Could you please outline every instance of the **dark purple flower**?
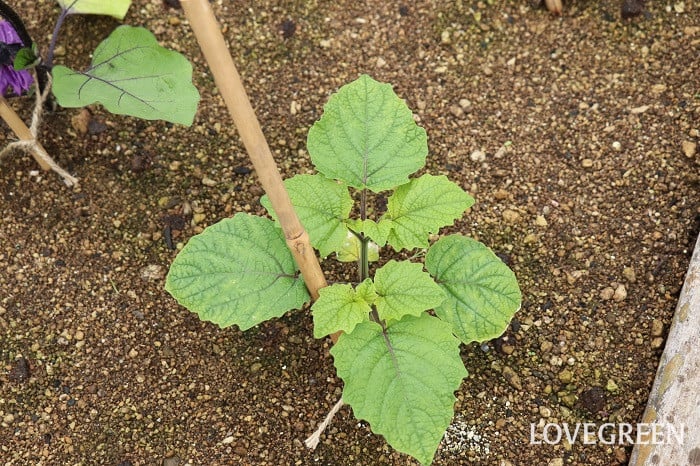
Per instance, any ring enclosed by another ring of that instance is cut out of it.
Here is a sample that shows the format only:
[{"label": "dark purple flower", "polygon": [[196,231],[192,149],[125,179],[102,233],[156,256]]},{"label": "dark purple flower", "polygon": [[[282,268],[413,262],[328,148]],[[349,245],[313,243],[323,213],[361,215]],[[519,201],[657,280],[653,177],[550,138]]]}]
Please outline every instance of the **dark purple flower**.
[{"label": "dark purple flower", "polygon": [[33,82],[33,78],[31,74],[28,70],[15,70],[12,64],[16,53],[22,46],[22,42],[19,36],[10,23],[6,21],[0,21],[0,91],[4,97],[11,94],[21,95],[29,89]]}]

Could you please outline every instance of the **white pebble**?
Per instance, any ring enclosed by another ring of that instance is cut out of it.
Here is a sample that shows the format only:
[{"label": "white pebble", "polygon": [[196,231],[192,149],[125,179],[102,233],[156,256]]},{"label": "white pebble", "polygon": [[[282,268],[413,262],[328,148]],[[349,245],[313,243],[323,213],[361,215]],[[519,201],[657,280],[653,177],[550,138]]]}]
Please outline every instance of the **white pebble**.
[{"label": "white pebble", "polygon": [[482,162],[486,160],[486,155],[483,151],[479,150],[476,150],[470,154],[470,159],[475,162]]}]

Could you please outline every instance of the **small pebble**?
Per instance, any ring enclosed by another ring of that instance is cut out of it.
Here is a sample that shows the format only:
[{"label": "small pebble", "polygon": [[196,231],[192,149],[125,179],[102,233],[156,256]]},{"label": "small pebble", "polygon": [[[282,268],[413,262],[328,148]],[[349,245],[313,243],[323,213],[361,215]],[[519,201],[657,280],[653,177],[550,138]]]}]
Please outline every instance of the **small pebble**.
[{"label": "small pebble", "polygon": [[625,279],[629,282],[632,283],[636,282],[636,274],[634,268],[630,267],[626,267],[625,269],[624,267],[622,274]]},{"label": "small pebble", "polygon": [[606,301],[612,299],[614,294],[615,294],[615,290],[611,287],[607,287],[602,290],[601,289],[600,295],[599,295],[601,299]]},{"label": "small pebble", "polygon": [[564,461],[563,458],[557,458],[550,460],[547,464],[547,466],[562,466],[564,465]]},{"label": "small pebble", "polygon": [[502,373],[507,382],[513,387],[518,390],[522,390],[521,380],[518,374],[514,370],[507,366],[503,368]]},{"label": "small pebble", "polygon": [[451,42],[450,31],[448,30],[443,30],[441,34],[441,43],[444,44],[450,44]]},{"label": "small pebble", "polygon": [[591,168],[593,165],[593,160],[591,159],[585,158],[587,159],[583,159],[581,163],[583,168]]},{"label": "small pebble", "polygon": [[573,378],[573,373],[568,369],[564,369],[559,373],[558,377],[561,382],[567,384],[572,382]]},{"label": "small pebble", "polygon": [[539,413],[544,419],[551,417],[552,411],[551,413],[551,409],[545,406],[539,406]]},{"label": "small pebble", "polygon": [[216,186],[217,184],[217,182],[211,178],[205,177],[201,181],[203,185],[210,187]]},{"label": "small pebble", "polygon": [[523,239],[523,243],[526,244],[533,244],[537,242],[539,238],[538,237],[536,234],[527,234]]},{"label": "small pebble", "polygon": [[140,276],[143,280],[148,281],[156,281],[165,278],[165,270],[163,266],[159,264],[151,264],[144,267],[140,270]]},{"label": "small pebble", "polygon": [[203,222],[206,218],[206,214],[204,213],[194,213],[193,216],[192,221],[192,225],[195,226]]},{"label": "small pebble", "polygon": [[633,114],[640,114],[646,112],[650,107],[649,105],[646,105],[642,106],[636,107],[630,110],[630,113]]},{"label": "small pebble", "polygon": [[616,302],[620,302],[625,300],[627,296],[627,291],[624,285],[620,284],[622,285],[618,285],[613,294],[612,299]]},{"label": "small pebble", "polygon": [[88,130],[88,126],[92,116],[90,112],[87,108],[83,108],[78,114],[71,117],[71,124],[74,129],[83,135],[87,134]]},{"label": "small pebble", "polygon": [[535,225],[539,227],[543,227],[543,228],[548,226],[548,223],[545,217],[540,215],[538,215],[535,220]]},{"label": "small pebble", "polygon": [[508,223],[515,223],[519,220],[520,216],[520,215],[517,211],[509,209],[507,209],[503,211],[502,216],[503,220]]},{"label": "small pebble", "polygon": [[464,112],[462,108],[457,105],[453,105],[449,107],[449,110],[452,115],[457,118],[461,118],[464,117]]},{"label": "small pebble", "polygon": [[262,365],[260,362],[256,362],[252,364],[251,363],[250,369],[251,373],[256,373],[260,371],[262,367]]},{"label": "small pebble", "polygon": [[622,146],[621,147],[621,143],[618,141],[614,141],[612,144],[612,146],[613,150],[618,151],[620,151]]},{"label": "small pebble", "polygon": [[658,349],[662,347],[664,344],[664,339],[661,337],[657,337],[653,339],[651,343],[651,347],[654,349]]},{"label": "small pebble", "polygon": [[459,102],[460,107],[465,111],[467,111],[471,108],[472,104],[470,100],[466,99],[460,99]]},{"label": "small pebble", "polygon": [[178,466],[180,462],[180,458],[179,457],[175,455],[176,456],[171,456],[163,460],[162,466]]},{"label": "small pebble", "polygon": [[610,392],[615,392],[619,390],[619,386],[617,384],[613,379],[609,379],[607,382],[606,386],[606,390]]},{"label": "small pebble", "polygon": [[128,357],[129,356],[131,358],[136,358],[138,355],[139,354],[137,350],[133,348],[129,351]]},{"label": "small pebble", "polygon": [[470,159],[474,162],[484,162],[486,159],[486,155],[483,151],[479,150],[476,150],[470,154]]},{"label": "small pebble", "polygon": [[577,402],[577,398],[575,394],[567,394],[562,396],[561,395],[561,400],[564,404],[570,408],[576,407],[575,406]]},{"label": "small pebble", "polygon": [[694,142],[688,141],[686,140],[682,142],[682,150],[685,156],[689,158],[693,157],[695,154],[697,148],[697,144]]},{"label": "small pebble", "polygon": [[493,195],[496,200],[504,200],[508,198],[509,194],[507,190],[501,188],[497,190],[496,190]]},{"label": "small pebble", "polygon": [[662,321],[658,319],[654,319],[652,322],[651,329],[651,335],[655,337],[660,337],[663,333],[663,323]]}]

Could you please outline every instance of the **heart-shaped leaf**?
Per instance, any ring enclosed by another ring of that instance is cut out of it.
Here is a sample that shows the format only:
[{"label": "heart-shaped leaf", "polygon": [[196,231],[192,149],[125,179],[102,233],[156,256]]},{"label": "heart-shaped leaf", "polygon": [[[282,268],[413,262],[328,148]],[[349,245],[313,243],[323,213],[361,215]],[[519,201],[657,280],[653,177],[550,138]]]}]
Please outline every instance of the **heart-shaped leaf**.
[{"label": "heart-shaped leaf", "polygon": [[368,189],[375,192],[389,189],[407,182],[408,176],[423,166],[428,152],[426,131],[415,123],[412,113],[404,101],[397,97],[390,85],[377,82],[367,75],[363,75],[355,81],[342,87],[325,105],[323,116],[310,128],[307,144],[310,156],[317,170],[328,178],[340,180],[357,189]]},{"label": "heart-shaped leaf", "polygon": [[94,53],[91,66],[86,71],[74,71],[64,66],[55,66],[52,71],[53,81],[53,92],[62,107],[81,107],[97,102],[113,113],[130,115],[149,120],[158,119],[188,125],[193,121],[199,99],[199,93],[192,83],[192,67],[186,58],[178,53],[161,47],[149,31],[141,27],[120,26],[98,46]]},{"label": "heart-shaped leaf", "polygon": [[380,228],[387,222],[391,227],[388,236],[387,241],[395,250],[410,249],[418,247],[424,248],[428,247],[428,234],[437,232],[440,228],[449,225],[474,203],[474,199],[457,185],[443,175],[437,176],[426,174],[398,187],[388,199],[387,206],[387,212],[379,223]]},{"label": "heart-shaped leaf", "polygon": [[463,342],[484,341],[498,337],[505,331],[509,322],[520,306],[521,294],[515,275],[488,247],[473,239],[459,235],[451,235],[440,239],[430,247],[426,256],[425,267],[447,294],[447,299],[434,310],[439,317],[452,325],[453,331]]},{"label": "heart-shaped leaf", "polygon": [[281,231],[270,219],[239,213],[232,218],[223,220],[205,229],[202,233],[191,238],[173,262],[167,277],[165,288],[182,305],[199,315],[201,319],[213,322],[221,327],[237,324],[242,331],[271,318],[281,316],[289,310],[301,308],[309,299],[309,295]]},{"label": "heart-shaped leaf", "polygon": [[376,271],[374,279],[375,289],[378,296],[376,307],[381,319],[394,320],[400,319],[405,315],[411,315],[418,316],[424,311],[434,308],[444,301],[445,294],[428,273],[424,272],[422,264],[414,263],[407,261],[399,261],[391,260]]},{"label": "heart-shaped leaf", "polygon": [[449,324],[424,313],[419,317],[407,316],[389,326],[385,333],[379,324],[369,321],[358,323],[352,333],[343,333],[331,350],[338,375],[344,380],[343,398],[352,408],[357,418],[368,420],[374,433],[383,435],[391,446],[416,458],[423,464],[429,464],[453,416],[454,393],[467,373],[460,356],[458,339],[453,336]]}]

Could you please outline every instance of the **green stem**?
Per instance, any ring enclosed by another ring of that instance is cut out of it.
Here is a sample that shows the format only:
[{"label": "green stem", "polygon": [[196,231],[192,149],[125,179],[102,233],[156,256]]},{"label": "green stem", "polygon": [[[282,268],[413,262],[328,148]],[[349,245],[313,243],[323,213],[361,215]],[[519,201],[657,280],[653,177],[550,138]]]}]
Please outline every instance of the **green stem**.
[{"label": "green stem", "polygon": [[365,279],[369,277],[369,238],[361,234],[360,241],[360,254],[359,263],[360,269],[359,273],[360,283],[362,283]]},{"label": "green stem", "polygon": [[[369,277],[369,264],[368,249],[369,239],[363,234],[359,236],[360,243],[359,274],[360,284],[367,278]],[[367,189],[365,188],[361,191],[360,206],[360,217],[363,222],[367,219]]]},{"label": "green stem", "polygon": [[[359,276],[361,284],[366,278],[369,278],[369,248],[370,238],[365,236],[364,234],[360,234],[358,237],[360,241]],[[360,215],[363,222],[367,217],[367,190],[363,189],[361,193],[360,206]],[[384,332],[386,331],[386,325],[380,318],[376,309],[373,305],[369,316],[371,320],[381,325]]]}]

